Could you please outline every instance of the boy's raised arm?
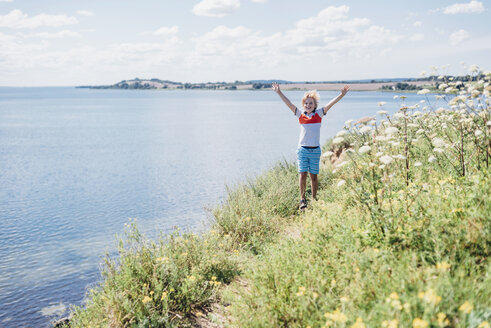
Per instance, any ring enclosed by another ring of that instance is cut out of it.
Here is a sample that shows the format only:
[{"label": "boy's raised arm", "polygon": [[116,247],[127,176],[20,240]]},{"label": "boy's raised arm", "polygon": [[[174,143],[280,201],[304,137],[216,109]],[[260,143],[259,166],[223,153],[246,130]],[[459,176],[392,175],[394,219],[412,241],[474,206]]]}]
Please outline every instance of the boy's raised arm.
[{"label": "boy's raised arm", "polygon": [[296,107],[281,91],[278,83],[274,82],[272,84],[272,89],[278,94],[285,104],[289,107],[291,111],[295,114]]},{"label": "boy's raised arm", "polygon": [[341,90],[341,94],[331,100],[324,108],[323,106],[324,116],[330,108],[345,96],[345,95],[349,90],[350,86],[349,85],[345,85]]}]

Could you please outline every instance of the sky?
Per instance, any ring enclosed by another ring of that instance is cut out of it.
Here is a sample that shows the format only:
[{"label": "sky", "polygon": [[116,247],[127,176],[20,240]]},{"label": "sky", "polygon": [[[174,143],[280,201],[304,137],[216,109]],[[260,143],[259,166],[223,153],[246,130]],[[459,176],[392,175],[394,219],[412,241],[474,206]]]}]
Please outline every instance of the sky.
[{"label": "sky", "polygon": [[110,84],[133,78],[155,78],[180,82],[226,82],[268,79],[296,81],[330,81],[381,78],[418,77],[422,72],[444,74],[465,74],[468,66],[477,65],[484,70],[491,70],[491,0],[485,0],[204,0],[0,0],[0,86],[65,86]]}]

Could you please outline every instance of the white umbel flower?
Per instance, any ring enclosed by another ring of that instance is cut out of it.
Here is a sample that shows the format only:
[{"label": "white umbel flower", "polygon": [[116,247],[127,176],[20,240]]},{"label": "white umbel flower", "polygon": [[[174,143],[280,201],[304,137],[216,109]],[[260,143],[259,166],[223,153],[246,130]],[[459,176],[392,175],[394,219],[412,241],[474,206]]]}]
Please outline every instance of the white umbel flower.
[{"label": "white umbel flower", "polygon": [[432,141],[433,146],[437,148],[446,148],[446,144],[444,140],[440,138],[433,138]]},{"label": "white umbel flower", "polygon": [[365,153],[370,152],[371,148],[371,147],[366,145],[361,147],[360,147],[358,151],[360,154],[364,154]]},{"label": "white umbel flower", "polygon": [[435,156],[431,155],[428,159],[428,162],[432,163],[436,161],[437,160]]},{"label": "white umbel flower", "polygon": [[415,162],[414,165],[415,167],[419,167],[423,165],[422,163],[418,161],[419,162]]},{"label": "white umbel flower", "polygon": [[391,163],[393,160],[394,159],[390,156],[388,155],[384,155],[379,158],[379,159],[382,163],[386,164],[386,165]]},{"label": "white umbel flower", "polygon": [[333,139],[333,144],[339,144],[343,142],[344,140],[344,138],[342,137],[337,137]]},{"label": "white umbel flower", "polygon": [[347,135],[347,131],[346,130],[343,130],[339,131],[336,135],[336,137],[340,137],[345,135],[346,133]]},{"label": "white umbel flower", "polygon": [[341,186],[345,185],[346,181],[345,180],[341,180],[337,183],[337,187],[341,187]]},{"label": "white umbel flower", "polygon": [[333,155],[335,153],[331,151],[328,151],[324,153],[323,152],[322,157],[329,157]]},{"label": "white umbel flower", "polygon": [[359,132],[362,133],[367,133],[371,131],[372,129],[371,127],[367,126],[362,126],[364,127],[360,128]]},{"label": "white umbel flower", "polygon": [[390,135],[398,133],[399,130],[395,127],[391,126],[391,127],[386,128],[384,132],[386,133],[384,134]]},{"label": "white umbel flower", "polygon": [[420,90],[416,93],[418,94],[422,94],[423,95],[431,92],[430,90],[425,88],[425,89]]}]

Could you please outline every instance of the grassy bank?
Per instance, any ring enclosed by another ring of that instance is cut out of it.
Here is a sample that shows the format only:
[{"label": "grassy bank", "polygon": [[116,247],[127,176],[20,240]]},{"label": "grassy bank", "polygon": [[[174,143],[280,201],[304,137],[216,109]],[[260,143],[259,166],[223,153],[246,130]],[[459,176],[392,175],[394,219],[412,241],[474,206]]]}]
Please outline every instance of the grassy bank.
[{"label": "grassy bank", "polygon": [[215,209],[212,229],[201,236],[177,232],[156,241],[148,240],[132,225],[119,248],[119,258],[107,260],[103,272],[104,280],[88,293],[85,306],[74,309],[70,327],[173,327],[194,326],[213,321],[219,326],[250,327],[488,327],[491,320],[491,282],[489,257],[491,250],[491,214],[489,78],[488,74],[485,81],[466,85],[456,97],[457,87],[450,82],[446,93],[420,104],[405,104],[402,96],[399,112],[390,117],[381,108],[379,120],[368,119],[357,123],[347,122],[345,128],[324,147],[319,196],[304,213],[297,213],[298,190],[295,164],[281,163],[257,179],[229,191],[227,202]]}]

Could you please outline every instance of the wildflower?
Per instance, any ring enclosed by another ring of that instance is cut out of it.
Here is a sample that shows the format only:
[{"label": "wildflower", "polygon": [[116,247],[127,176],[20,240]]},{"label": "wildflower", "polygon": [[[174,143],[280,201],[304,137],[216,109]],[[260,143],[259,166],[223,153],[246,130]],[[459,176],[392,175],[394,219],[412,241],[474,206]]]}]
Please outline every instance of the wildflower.
[{"label": "wildflower", "polygon": [[345,121],[344,125],[346,126],[350,126],[351,124],[354,120],[350,119],[346,121]]},{"label": "wildflower", "polygon": [[442,262],[440,262],[436,264],[436,269],[439,270],[445,271],[449,269],[451,266],[451,265],[444,261]]},{"label": "wildflower", "polygon": [[483,322],[479,324],[478,328],[489,328],[491,327],[489,322],[487,321],[483,321]]},{"label": "wildflower", "polygon": [[191,275],[187,277],[189,281],[194,281],[197,279],[192,275]]},{"label": "wildflower", "polygon": [[423,165],[421,162],[418,161],[414,163],[415,168],[416,167],[419,167]]},{"label": "wildflower", "polygon": [[433,151],[438,153],[442,153],[445,151],[443,149],[439,148],[434,148]]},{"label": "wildflower", "polygon": [[314,292],[313,291],[312,296],[314,299],[317,299],[318,295],[319,297],[318,293]]},{"label": "wildflower", "polygon": [[376,135],[375,140],[380,142],[381,141],[386,141],[387,139],[387,137],[383,136],[377,136]]},{"label": "wildflower", "polygon": [[428,291],[418,293],[418,297],[421,299],[423,299],[426,303],[431,304],[435,306],[441,301],[442,297],[437,295],[433,289],[429,289]]},{"label": "wildflower", "polygon": [[436,161],[437,160],[436,157],[435,157],[431,155],[428,159],[428,162],[432,163]]},{"label": "wildflower", "polygon": [[469,314],[473,309],[473,305],[467,301],[465,301],[459,308],[459,310],[466,314]]},{"label": "wildflower", "polygon": [[389,112],[383,110],[379,110],[378,112],[377,110],[377,114],[381,115],[385,115]]},{"label": "wildflower", "polygon": [[395,127],[390,127],[386,128],[384,132],[386,133],[384,134],[391,135],[397,133],[398,133],[399,130]]},{"label": "wildflower", "polygon": [[335,153],[331,151],[328,151],[324,153],[323,152],[322,157],[329,157],[333,155]]},{"label": "wildflower", "polygon": [[165,291],[162,293],[161,300],[162,301],[167,297],[168,293]]},{"label": "wildflower", "polygon": [[343,142],[344,140],[345,139],[341,137],[337,137],[335,138],[334,138],[332,143],[335,144],[339,144]]},{"label": "wildflower", "polygon": [[352,328],[364,328],[366,327],[361,317],[358,317],[356,321],[351,327]]},{"label": "wildflower", "polygon": [[382,101],[378,103],[378,106],[383,106],[387,103],[383,101]]},{"label": "wildflower", "polygon": [[346,130],[343,130],[339,131],[336,135],[336,137],[345,136],[343,135],[347,134],[347,131]]},{"label": "wildflower", "polygon": [[[395,113],[393,116],[394,118],[399,119],[405,116],[403,115],[405,114],[399,113]],[[402,96],[401,97],[402,99]]]},{"label": "wildflower", "polygon": [[325,317],[333,321],[334,322],[345,323],[347,320],[347,318],[345,314],[339,311],[341,310],[337,309],[334,312],[330,313],[328,312],[324,314]]},{"label": "wildflower", "polygon": [[474,134],[475,134],[476,137],[482,135],[483,132],[480,130],[476,130]]},{"label": "wildflower", "polygon": [[337,183],[337,187],[339,187],[343,186],[346,182],[345,180],[341,180]]},{"label": "wildflower", "polygon": [[368,126],[364,126],[358,130],[360,131],[358,132],[363,133],[367,133],[371,131],[372,129],[372,128]]},{"label": "wildflower", "polygon": [[471,65],[469,69],[472,73],[477,73],[479,70],[479,66],[477,65]]},{"label": "wildflower", "polygon": [[298,292],[295,294],[298,296],[303,296],[305,294],[306,288],[302,286],[298,288]]},{"label": "wildflower", "polygon": [[424,88],[426,89],[423,89],[417,92],[417,94],[423,94],[423,95],[431,92],[429,91],[431,90]]},{"label": "wildflower", "polygon": [[449,86],[447,84],[443,83],[439,85],[438,89],[442,90],[447,88]]},{"label": "wildflower", "polygon": [[413,321],[412,326],[413,324],[413,328],[427,328],[428,326],[428,322],[423,319],[419,318],[415,318]]},{"label": "wildflower", "polygon": [[393,160],[392,156],[384,155],[380,157],[380,161],[385,164],[387,165],[388,164],[392,162]]},{"label": "wildflower", "polygon": [[439,312],[437,315],[437,319],[438,325],[442,327],[447,326],[450,324],[449,320],[447,318],[445,313]]},{"label": "wildflower", "polygon": [[348,164],[348,162],[346,161],[344,161],[336,165],[337,169],[338,168],[342,167]]},{"label": "wildflower", "polygon": [[146,304],[150,302],[151,301],[153,300],[148,296],[145,296],[142,301],[143,304]]},{"label": "wildflower", "polygon": [[334,279],[332,279],[331,283],[331,287],[335,287],[336,285],[336,280]]},{"label": "wildflower", "polygon": [[361,155],[362,154],[369,152],[371,149],[371,147],[366,145],[361,147],[360,147],[358,151]]},{"label": "wildflower", "polygon": [[398,320],[396,319],[392,319],[394,320],[386,320],[382,322],[382,327],[385,328],[397,328],[398,326]]},{"label": "wildflower", "polygon": [[343,296],[340,298],[340,302],[343,303],[347,303],[349,300],[349,298],[345,296]]},{"label": "wildflower", "polygon": [[203,316],[203,313],[201,311],[197,311],[196,314],[197,317],[199,317]]},{"label": "wildflower", "polygon": [[[405,160],[406,158],[404,155],[400,154],[393,156],[393,158],[398,159]],[[397,145],[399,144],[398,142]]]},{"label": "wildflower", "polygon": [[434,147],[441,148],[446,148],[447,145],[446,144],[444,140],[440,138],[433,138],[432,141],[432,145],[433,143]]}]

